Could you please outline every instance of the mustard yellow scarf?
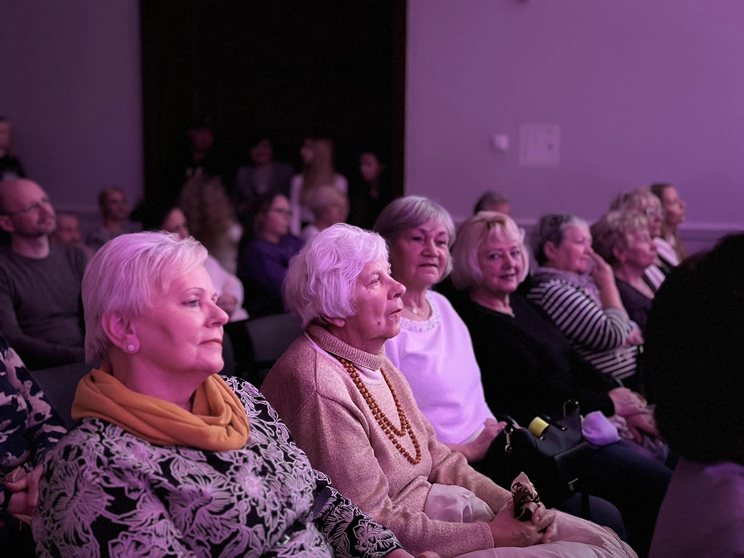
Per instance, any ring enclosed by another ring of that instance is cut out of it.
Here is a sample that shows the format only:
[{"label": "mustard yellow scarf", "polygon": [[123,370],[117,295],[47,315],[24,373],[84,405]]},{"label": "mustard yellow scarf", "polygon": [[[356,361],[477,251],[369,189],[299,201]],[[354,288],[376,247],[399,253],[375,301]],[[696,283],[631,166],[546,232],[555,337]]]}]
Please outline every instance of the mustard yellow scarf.
[{"label": "mustard yellow scarf", "polygon": [[222,451],[242,448],[248,440],[249,426],[245,410],[238,397],[218,375],[212,375],[196,389],[191,413],[168,401],[134,392],[113,377],[106,368],[93,370],[81,380],[77,388],[72,409],[72,418],[76,420],[86,417],[95,417],[115,424],[134,435],[156,445],[174,445],[192,447],[209,451]]}]

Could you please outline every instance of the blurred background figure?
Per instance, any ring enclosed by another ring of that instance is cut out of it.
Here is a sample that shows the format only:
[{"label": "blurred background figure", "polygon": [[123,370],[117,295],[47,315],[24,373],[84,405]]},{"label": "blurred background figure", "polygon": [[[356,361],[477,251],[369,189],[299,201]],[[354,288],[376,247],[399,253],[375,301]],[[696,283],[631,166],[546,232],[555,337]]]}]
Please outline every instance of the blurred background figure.
[{"label": "blurred background figure", "polygon": [[744,276],[744,235],[738,234],[726,238],[707,255],[692,257],[671,274],[657,294],[646,329],[646,348],[644,362],[649,388],[656,396],[656,416],[659,430],[680,458],[659,514],[650,553],[651,558],[667,557],[688,558],[703,556],[744,556],[744,406],[740,403],[744,389],[744,354],[741,349],[744,344],[744,296],[741,287]]},{"label": "blurred background figure", "polygon": [[264,137],[252,146],[250,152],[253,166],[240,167],[237,172],[235,187],[238,215],[244,215],[247,211],[247,204],[258,195],[270,192],[289,197],[290,185],[295,170],[290,165],[273,160],[273,146],[270,138]]},{"label": "blurred background figure", "polygon": [[86,243],[94,252],[101,248],[108,241],[122,234],[138,231],[128,220],[129,215],[125,192],[119,187],[115,186],[103,189],[99,194],[98,203],[104,224],[90,232],[86,239]]},{"label": "blurred background figure", "polygon": [[377,218],[386,205],[385,195],[388,185],[388,179],[387,166],[381,162],[375,153],[368,151],[362,153],[360,157],[360,169],[361,181],[355,182],[350,193],[351,212],[350,223],[364,229],[371,230]]},{"label": "blurred background figure", "polygon": [[493,211],[505,214],[510,217],[512,216],[512,212],[509,198],[503,194],[493,191],[487,191],[480,197],[475,206],[474,211],[474,215],[482,211]]},{"label": "blurred background figure", "polygon": [[13,147],[11,122],[6,118],[0,115],[0,182],[7,179],[18,178],[26,177],[20,160],[14,156]]},{"label": "blurred background figure", "polygon": [[[650,190],[661,201],[664,212],[664,221],[662,227],[662,231],[661,238],[671,246],[677,258],[675,265],[683,260],[687,257],[687,251],[682,243],[678,230],[678,226],[685,221],[686,217],[685,213],[686,203],[680,199],[679,195],[675,187],[667,183],[657,183],[650,186]],[[666,254],[666,250],[662,248],[660,253],[662,257],[673,256],[670,254]]]},{"label": "blurred background figure", "polygon": [[308,205],[312,212],[315,219],[314,223],[308,225],[303,229],[301,239],[306,241],[319,232],[337,223],[341,223],[345,222],[349,214],[349,202],[347,196],[332,186],[325,185],[317,188],[311,193],[308,201]]},{"label": "blurred background figure", "polygon": [[25,179],[14,179],[0,182],[0,228],[10,234],[11,244],[0,248],[0,322],[3,334],[19,354],[31,371],[84,361],[84,332],[81,299],[81,285],[87,262],[84,253],[75,247],[63,244],[50,243],[49,237],[56,227],[56,214],[48,196],[38,183]]},{"label": "blurred background figure", "polygon": [[246,295],[245,307],[252,318],[285,312],[282,290],[290,259],[302,248],[302,241],[288,232],[292,215],[289,202],[285,196],[268,193],[258,197],[251,206],[251,211],[247,219],[245,233],[241,244],[237,274],[243,284]]},{"label": "blurred background figure", "polygon": [[83,243],[79,220],[76,214],[69,212],[56,212],[56,227],[50,236],[50,240],[55,243],[66,244],[80,248],[86,255],[88,260],[94,255],[95,251]]},{"label": "blurred background figure", "polygon": [[593,238],[593,249],[613,268],[616,284],[624,307],[630,319],[638,325],[641,333],[645,332],[645,327],[656,289],[651,283],[646,281],[645,270],[655,262],[657,255],[657,247],[649,232],[648,221],[645,215],[634,211],[612,211],[603,216],[601,220],[593,225],[590,230]]},{"label": "blurred background figure", "polygon": [[221,162],[218,158],[214,145],[215,141],[214,126],[211,118],[205,117],[192,123],[187,132],[189,143],[188,149],[181,167],[183,171],[180,178],[181,182],[200,175],[218,176],[222,174]]},{"label": "blurred background figure", "polygon": [[[248,314],[243,307],[244,297],[244,291],[242,283],[236,276],[225,269],[212,255],[208,255],[203,265],[209,275],[218,296],[217,305],[227,313],[230,322],[240,321],[248,319]],[[148,230],[157,231],[164,231],[175,234],[181,239],[189,238],[190,234],[186,217],[180,207],[168,207],[152,214],[148,224]]]},{"label": "blurred background figure", "polygon": [[206,247],[210,255],[219,261],[220,265],[231,273],[235,273],[237,268],[238,247],[243,231],[235,216],[234,210],[227,192],[220,178],[200,175],[192,178],[184,186],[179,199],[178,205],[182,210],[186,218],[191,234]]},{"label": "blurred background figure", "polygon": [[308,201],[312,191],[319,186],[328,185],[332,186],[344,194],[348,194],[348,180],[340,174],[336,173],[334,165],[334,144],[329,138],[306,138],[300,151],[303,163],[303,171],[292,179],[289,198],[292,212],[290,229],[293,235],[300,236],[303,226],[314,222],[314,216],[308,205]]},{"label": "blurred background figure", "polygon": [[610,206],[610,210],[631,211],[640,213],[646,217],[650,237],[656,245],[657,255],[653,264],[647,267],[644,273],[644,281],[655,291],[660,287],[666,277],[679,262],[678,258],[673,248],[661,237],[664,218],[664,213],[661,202],[651,191],[648,187],[642,187],[630,193],[621,193],[613,201]]}]

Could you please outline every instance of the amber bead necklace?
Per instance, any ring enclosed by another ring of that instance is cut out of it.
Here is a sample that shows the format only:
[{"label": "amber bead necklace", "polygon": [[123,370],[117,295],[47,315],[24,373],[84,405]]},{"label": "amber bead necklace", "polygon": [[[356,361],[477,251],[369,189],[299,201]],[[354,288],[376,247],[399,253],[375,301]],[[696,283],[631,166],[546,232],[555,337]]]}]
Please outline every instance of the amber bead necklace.
[{"label": "amber bead necklace", "polygon": [[[375,399],[366,387],[355,365],[351,362],[339,356],[334,355],[349,373],[358,390],[365,400],[370,410],[380,426],[396,448],[411,464],[416,465],[421,462],[421,449],[418,441],[399,401],[397,395],[386,374],[382,368],[380,371],[392,395],[400,420],[401,425],[400,429],[396,428],[378,405]],[[405,449],[396,438],[406,437],[406,433],[410,436],[416,452],[415,458]]]}]

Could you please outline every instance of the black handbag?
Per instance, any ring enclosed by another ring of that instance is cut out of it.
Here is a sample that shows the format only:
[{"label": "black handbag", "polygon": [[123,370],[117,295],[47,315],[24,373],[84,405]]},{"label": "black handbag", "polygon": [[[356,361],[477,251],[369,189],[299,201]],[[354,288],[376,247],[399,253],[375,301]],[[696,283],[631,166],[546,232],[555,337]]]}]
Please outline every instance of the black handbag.
[{"label": "black handbag", "polygon": [[581,464],[586,453],[592,450],[582,435],[580,409],[575,401],[565,402],[563,417],[557,419],[541,416],[539,421],[534,421],[542,426],[532,431],[537,431],[538,436],[527,428],[517,428],[513,420],[507,420],[507,426],[493,441],[483,461],[475,465],[477,469],[489,476],[498,484],[506,488],[510,487],[512,480],[522,471],[526,473],[538,491],[542,500],[555,504],[571,496],[579,488]]}]

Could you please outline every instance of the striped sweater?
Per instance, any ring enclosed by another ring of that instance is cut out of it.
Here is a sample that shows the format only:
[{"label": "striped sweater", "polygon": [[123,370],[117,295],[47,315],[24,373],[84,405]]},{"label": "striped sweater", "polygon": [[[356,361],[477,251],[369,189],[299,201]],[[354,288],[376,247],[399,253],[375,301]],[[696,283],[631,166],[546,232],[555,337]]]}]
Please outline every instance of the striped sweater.
[{"label": "striped sweater", "polygon": [[572,345],[581,355],[598,369],[617,380],[627,380],[636,374],[636,360],[638,350],[636,346],[624,347],[628,335],[633,327],[624,311],[616,308],[601,308],[584,288],[562,278],[537,277],[528,294],[527,298],[542,307],[558,327],[568,338]]}]

